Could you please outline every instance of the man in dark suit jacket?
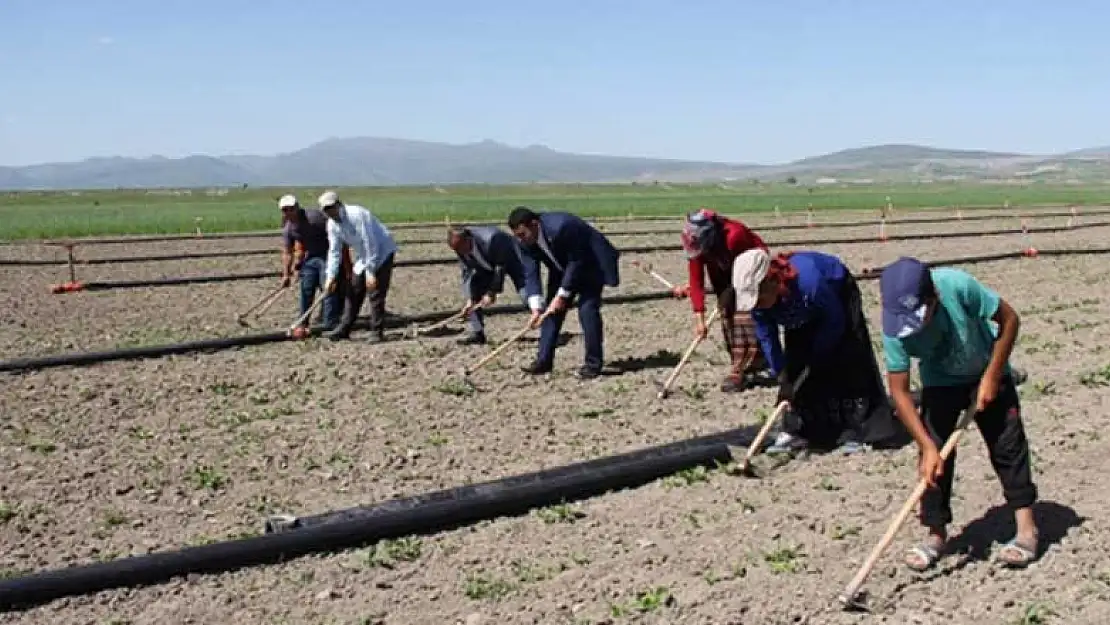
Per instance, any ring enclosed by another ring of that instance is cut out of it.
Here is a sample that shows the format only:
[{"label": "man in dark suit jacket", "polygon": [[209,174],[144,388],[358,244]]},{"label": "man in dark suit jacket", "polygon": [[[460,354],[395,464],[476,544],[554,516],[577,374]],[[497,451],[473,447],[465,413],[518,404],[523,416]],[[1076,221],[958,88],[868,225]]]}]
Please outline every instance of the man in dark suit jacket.
[{"label": "man in dark suit jacket", "polygon": [[466,344],[484,344],[486,340],[483,311],[478,306],[486,307],[492,305],[503,290],[506,274],[510,277],[523,302],[533,311],[542,313],[544,303],[538,283],[530,287],[526,280],[524,265],[520,248],[509,234],[494,226],[451,227],[448,233],[448,244],[458,257],[461,268],[462,290],[467,303],[462,312],[467,315],[470,334],[459,343]]},{"label": "man in dark suit jacket", "polygon": [[[578,313],[585,340],[585,363],[578,373],[581,378],[593,378],[600,375],[603,359],[603,328],[601,315],[602,293],[604,286],[619,286],[619,252],[604,235],[580,218],[570,213],[553,211],[539,213],[520,205],[509,214],[508,224],[524,252],[523,257],[526,283],[530,289],[539,289],[541,283],[539,267],[540,262],[548,267],[548,280],[546,294],[548,316],[543,320],[538,354],[535,361],[523,370],[528,373],[539,374],[551,371],[559,332],[572,299],[578,298]],[[536,325],[542,313],[533,309],[532,325]]]}]

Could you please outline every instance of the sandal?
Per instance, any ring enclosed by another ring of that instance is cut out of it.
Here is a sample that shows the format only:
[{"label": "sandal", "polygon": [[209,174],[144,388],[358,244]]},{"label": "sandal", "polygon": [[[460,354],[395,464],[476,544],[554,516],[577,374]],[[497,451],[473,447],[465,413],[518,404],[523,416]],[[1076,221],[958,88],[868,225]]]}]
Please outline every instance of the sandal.
[{"label": "sandal", "polygon": [[923,543],[914,546],[910,549],[905,563],[908,568],[917,572],[923,572],[931,568],[935,565],[938,560],[940,555],[938,550],[927,544]]},{"label": "sandal", "polygon": [[[1006,567],[1019,569],[1024,568],[1034,561],[1038,555],[1035,547],[1032,549],[1018,542],[1016,536],[1000,548],[998,555],[998,560]],[[1006,553],[1013,554],[1009,557],[1004,556]]]},{"label": "sandal", "polygon": [[870,450],[870,446],[858,441],[851,440],[843,442],[837,449],[837,452],[843,455],[850,455],[856,453],[868,451]]}]

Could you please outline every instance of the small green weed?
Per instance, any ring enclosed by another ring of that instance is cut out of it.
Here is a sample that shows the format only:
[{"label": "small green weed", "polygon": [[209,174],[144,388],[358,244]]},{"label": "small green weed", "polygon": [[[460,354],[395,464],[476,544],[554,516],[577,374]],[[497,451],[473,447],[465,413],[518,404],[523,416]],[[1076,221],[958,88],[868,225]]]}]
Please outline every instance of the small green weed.
[{"label": "small green weed", "polygon": [[464,585],[464,593],[466,597],[476,600],[499,600],[513,593],[518,588],[515,584],[507,580],[495,577],[486,573],[468,575]]},{"label": "small green weed", "polygon": [[799,547],[783,547],[764,554],[764,560],[769,566],[773,574],[792,573],[800,572],[802,565],[801,561],[805,556]]},{"label": "small green weed", "polygon": [[586,516],[584,513],[568,504],[562,503],[542,508],[536,511],[537,516],[546,524],[565,523],[572,523]]},{"label": "small green weed", "polygon": [[701,482],[709,482],[710,470],[705,465],[697,465],[697,466],[682,470],[670,476],[664,477],[663,483],[666,488],[675,488],[687,486]]},{"label": "small green weed", "polygon": [[473,387],[466,383],[452,380],[447,380],[433,387],[438,392],[449,395],[459,397],[465,397],[473,395],[476,391]]},{"label": "small green weed", "polygon": [[1041,601],[1037,601],[1028,605],[1023,609],[1021,614],[1013,621],[1013,625],[1045,625],[1050,622],[1050,619],[1058,615],[1048,602]]},{"label": "small green weed", "polygon": [[227,484],[228,480],[224,473],[213,467],[206,465],[201,465],[193,468],[188,476],[196,489],[218,490]]}]

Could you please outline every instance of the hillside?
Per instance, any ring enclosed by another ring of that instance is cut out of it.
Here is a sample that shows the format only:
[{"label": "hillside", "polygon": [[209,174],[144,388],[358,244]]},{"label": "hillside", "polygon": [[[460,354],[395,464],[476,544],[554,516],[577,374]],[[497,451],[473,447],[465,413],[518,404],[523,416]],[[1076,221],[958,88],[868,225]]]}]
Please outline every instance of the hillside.
[{"label": "hillside", "polygon": [[1060,181],[1101,181],[1110,178],[1110,148],[1090,148],[1056,156],[945,149],[917,145],[893,144],[854,148],[777,165],[744,164],[579,154],[556,151],[544,146],[515,147],[489,140],[470,144],[452,144],[389,138],[360,137],[325,140],[294,152],[276,155],[122,158],[91,158],[83,161],[0,168],[0,190],[260,186],[320,186],[415,185],[469,183],[489,184],[652,181],[693,182],[794,179],[803,184],[838,182],[926,182],[934,180],[993,180],[1028,179]]},{"label": "hillside", "polygon": [[794,167],[809,168],[841,168],[911,166],[927,161],[974,161],[1023,159],[1034,158],[1023,154],[968,150],[943,149],[925,146],[901,144],[881,145],[847,149],[820,156],[810,157],[792,163]]}]

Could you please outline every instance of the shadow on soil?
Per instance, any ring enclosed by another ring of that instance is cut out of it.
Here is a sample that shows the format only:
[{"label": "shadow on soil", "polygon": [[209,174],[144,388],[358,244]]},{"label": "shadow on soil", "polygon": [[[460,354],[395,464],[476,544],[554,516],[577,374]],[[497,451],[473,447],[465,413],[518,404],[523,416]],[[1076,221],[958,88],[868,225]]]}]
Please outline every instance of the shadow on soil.
[{"label": "shadow on soil", "polygon": [[[982,516],[966,525],[958,535],[951,537],[945,557],[959,556],[951,566],[944,566],[929,574],[921,577],[918,582],[927,582],[954,574],[975,562],[989,561],[992,548],[997,544],[1003,544],[1015,534],[1016,529],[1013,513],[1006,505],[991,507]],[[1034,516],[1039,530],[1038,550],[1036,559],[1032,564],[1039,562],[1051,547],[1060,543],[1071,529],[1081,526],[1087,519],[1081,516],[1071,507],[1052,501],[1039,501],[1033,505]]]},{"label": "shadow on soil", "polygon": [[631,357],[609,362],[607,368],[612,369],[615,375],[652,369],[671,368],[676,367],[680,360],[680,354],[666,350],[660,350],[646,357]]},{"label": "shadow on soil", "polygon": [[[560,333],[556,341],[556,346],[561,347],[565,346],[575,337],[579,334],[568,332],[560,332]],[[539,340],[538,331],[536,336],[525,336],[517,340],[520,343],[538,344]]]}]

